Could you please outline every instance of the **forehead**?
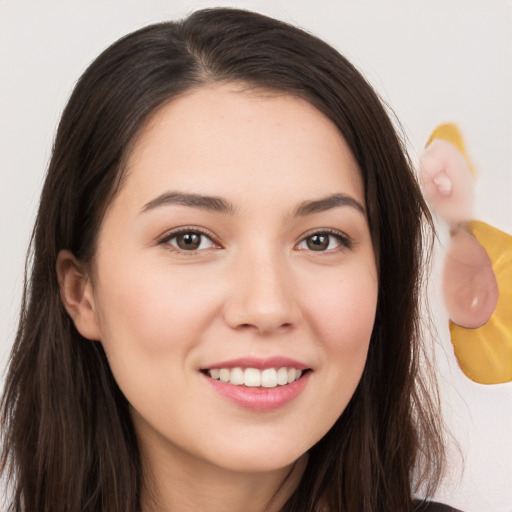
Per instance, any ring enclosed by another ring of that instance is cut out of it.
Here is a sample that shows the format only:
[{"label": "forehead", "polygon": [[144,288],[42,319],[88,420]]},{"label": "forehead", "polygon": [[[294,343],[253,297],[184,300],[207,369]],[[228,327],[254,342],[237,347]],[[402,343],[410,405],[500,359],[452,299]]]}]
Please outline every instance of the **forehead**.
[{"label": "forehead", "polygon": [[239,194],[239,199],[257,189],[267,188],[268,193],[280,191],[282,197],[319,196],[338,191],[351,193],[364,205],[364,192],[359,169],[346,143],[333,122],[307,101],[292,95],[275,91],[246,89],[234,83],[197,88],[164,105],[152,116],[135,141],[129,155],[125,172],[124,186],[139,194],[154,195],[161,193],[164,188],[220,195]]}]

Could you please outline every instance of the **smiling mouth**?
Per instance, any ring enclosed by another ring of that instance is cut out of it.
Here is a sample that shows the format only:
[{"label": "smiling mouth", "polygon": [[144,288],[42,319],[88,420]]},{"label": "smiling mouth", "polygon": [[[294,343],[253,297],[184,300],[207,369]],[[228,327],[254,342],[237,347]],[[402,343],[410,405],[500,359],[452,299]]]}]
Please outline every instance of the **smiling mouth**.
[{"label": "smiling mouth", "polygon": [[215,380],[237,386],[242,386],[254,388],[262,387],[265,388],[274,388],[290,384],[298,380],[306,373],[310,371],[309,369],[303,370],[287,367],[259,369],[255,368],[247,368],[235,367],[233,368],[214,368],[202,371],[204,374]]}]

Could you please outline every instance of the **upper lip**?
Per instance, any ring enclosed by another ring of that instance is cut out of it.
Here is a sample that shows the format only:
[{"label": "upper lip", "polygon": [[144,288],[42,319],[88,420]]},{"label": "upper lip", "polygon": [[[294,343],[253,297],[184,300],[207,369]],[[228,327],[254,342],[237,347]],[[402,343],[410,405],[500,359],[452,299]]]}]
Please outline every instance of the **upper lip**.
[{"label": "upper lip", "polygon": [[296,360],[283,356],[275,356],[266,358],[246,357],[238,358],[220,362],[201,367],[201,370],[242,367],[240,368],[254,368],[262,370],[269,368],[280,368],[284,367],[293,368],[301,370],[305,370],[310,368],[309,366]]}]

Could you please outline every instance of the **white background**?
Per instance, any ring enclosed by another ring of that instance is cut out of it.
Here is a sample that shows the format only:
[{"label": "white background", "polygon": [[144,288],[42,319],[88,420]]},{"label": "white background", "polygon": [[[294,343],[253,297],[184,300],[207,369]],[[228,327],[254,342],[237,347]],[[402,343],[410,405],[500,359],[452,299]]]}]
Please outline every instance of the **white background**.
[{"label": "white background", "polygon": [[[24,259],[57,121],[75,82],[92,58],[122,35],[151,22],[181,17],[202,6],[229,5],[256,10],[297,24],[329,41],[355,63],[392,107],[406,130],[413,156],[418,154],[435,126],[444,121],[457,121],[465,136],[471,157],[478,171],[476,217],[512,234],[512,4],[511,0],[296,0],[220,2],[216,1],[156,1],[0,0],[0,368],[4,369],[14,334],[22,287]],[[461,455],[453,448],[450,453],[450,473],[437,498],[469,512],[512,512],[512,383],[486,387],[469,381],[458,368],[449,340],[445,314],[437,293],[436,272],[431,281],[435,314],[440,335],[436,350],[446,420],[460,446]]]}]

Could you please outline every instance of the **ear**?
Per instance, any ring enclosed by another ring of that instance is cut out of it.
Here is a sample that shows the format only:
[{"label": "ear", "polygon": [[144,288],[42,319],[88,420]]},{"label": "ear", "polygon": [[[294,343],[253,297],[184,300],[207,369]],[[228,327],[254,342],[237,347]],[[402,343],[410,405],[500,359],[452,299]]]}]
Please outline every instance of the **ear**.
[{"label": "ear", "polygon": [[58,255],[56,267],[60,291],[61,300],[67,312],[70,316],[80,334],[86,338],[93,340],[101,340],[100,331],[94,299],[91,280],[81,265],[71,252],[67,250],[61,250]]}]

